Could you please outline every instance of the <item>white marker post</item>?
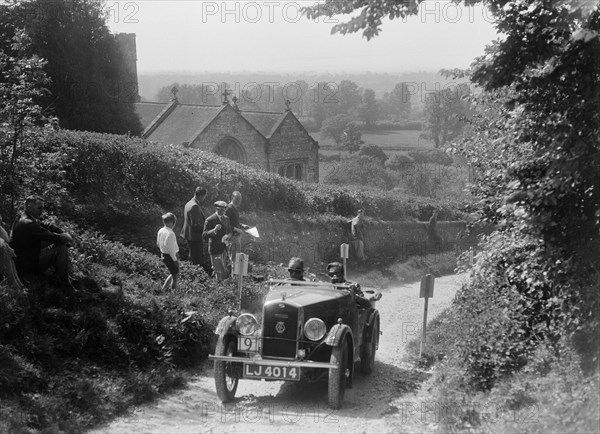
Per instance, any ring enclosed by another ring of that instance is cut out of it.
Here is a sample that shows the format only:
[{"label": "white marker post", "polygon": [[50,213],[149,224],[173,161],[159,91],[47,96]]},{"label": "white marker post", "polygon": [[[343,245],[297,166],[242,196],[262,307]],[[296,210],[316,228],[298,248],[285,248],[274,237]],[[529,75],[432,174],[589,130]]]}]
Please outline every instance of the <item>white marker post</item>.
[{"label": "white marker post", "polygon": [[249,255],[242,253],[237,253],[236,255],[233,273],[234,274],[239,276],[238,280],[239,298],[239,307],[240,313],[242,308],[242,284],[243,276],[247,275],[248,267],[248,263]]},{"label": "white marker post", "polygon": [[349,256],[349,244],[345,243],[344,243],[340,245],[340,256],[343,260],[344,272],[344,280],[346,280],[346,261]]},{"label": "white marker post", "polygon": [[424,309],[424,313],[422,331],[421,341],[420,346],[420,358],[421,358],[425,349],[426,339],[426,326],[427,322],[428,300],[429,297],[433,297],[434,283],[435,278],[432,274],[427,274],[421,279],[420,294],[420,298],[425,298]]}]

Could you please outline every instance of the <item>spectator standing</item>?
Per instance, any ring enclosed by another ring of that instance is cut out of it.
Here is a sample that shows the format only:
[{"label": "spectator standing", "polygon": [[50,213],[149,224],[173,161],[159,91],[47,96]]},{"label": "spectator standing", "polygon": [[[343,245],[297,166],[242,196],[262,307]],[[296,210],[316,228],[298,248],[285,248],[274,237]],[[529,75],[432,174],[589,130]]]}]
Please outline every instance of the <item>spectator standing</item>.
[{"label": "spectator standing", "polygon": [[173,213],[169,212],[163,215],[162,214],[163,227],[157,232],[157,246],[159,247],[161,254],[161,259],[166,266],[170,273],[162,286],[162,290],[165,291],[170,289],[175,290],[177,286],[179,270],[178,252],[179,250],[175,234],[173,230],[176,223],[176,217]]},{"label": "spectator standing", "polygon": [[241,252],[241,247],[242,237],[244,230],[249,228],[249,226],[239,222],[239,210],[242,200],[242,194],[238,191],[234,191],[232,194],[232,198],[226,209],[225,214],[229,219],[233,231],[231,239],[231,247],[229,250],[229,258],[230,262],[233,262],[236,253]]},{"label": "spectator standing", "polygon": [[441,247],[442,242],[442,238],[437,231],[437,222],[438,210],[434,209],[431,216],[429,220],[429,224],[427,230],[430,241],[437,247]]},{"label": "spectator standing", "polygon": [[223,201],[218,201],[214,203],[216,212],[208,217],[205,222],[203,234],[204,238],[209,240],[208,251],[210,255],[212,266],[218,281],[228,278],[228,251],[225,243],[229,241],[232,231],[229,219],[225,214],[227,203]]},{"label": "spectator standing", "polygon": [[207,259],[204,254],[203,237],[203,230],[205,222],[205,217],[201,205],[207,194],[207,190],[203,187],[197,187],[193,198],[187,202],[184,208],[184,223],[180,235],[186,240],[189,250],[189,258],[193,265],[201,265],[210,276],[211,272]]},{"label": "spectator standing", "polygon": [[29,196],[25,202],[25,209],[17,218],[12,227],[10,244],[16,255],[15,263],[17,271],[20,275],[41,274],[52,266],[59,284],[67,287],[71,287],[69,279],[70,263],[68,251],[68,247],[72,242],[72,237],[60,228],[41,221],[41,216],[44,209],[44,200],[36,196]]},{"label": "spectator standing", "polygon": [[364,261],[366,258],[364,252],[364,227],[365,227],[363,219],[364,215],[364,210],[360,208],[357,212],[357,216],[351,220],[351,242],[354,250],[357,257],[360,261]]}]

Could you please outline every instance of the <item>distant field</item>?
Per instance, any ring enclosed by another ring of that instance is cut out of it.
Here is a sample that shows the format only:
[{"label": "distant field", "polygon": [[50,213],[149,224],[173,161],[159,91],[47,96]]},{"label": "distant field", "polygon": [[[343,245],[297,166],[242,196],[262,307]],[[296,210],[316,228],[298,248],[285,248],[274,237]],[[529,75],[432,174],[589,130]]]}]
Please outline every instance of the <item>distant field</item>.
[{"label": "distant field", "polygon": [[[415,130],[404,130],[402,131],[393,131],[371,132],[363,133],[362,140],[367,144],[373,144],[381,147],[387,154],[402,153],[415,150],[426,150],[434,148],[433,143],[420,137],[421,131]],[[320,154],[327,155],[336,154],[340,151],[334,151],[330,148],[336,145],[329,139],[325,139],[321,140],[320,133],[312,133],[311,136],[318,141],[321,147]]]}]

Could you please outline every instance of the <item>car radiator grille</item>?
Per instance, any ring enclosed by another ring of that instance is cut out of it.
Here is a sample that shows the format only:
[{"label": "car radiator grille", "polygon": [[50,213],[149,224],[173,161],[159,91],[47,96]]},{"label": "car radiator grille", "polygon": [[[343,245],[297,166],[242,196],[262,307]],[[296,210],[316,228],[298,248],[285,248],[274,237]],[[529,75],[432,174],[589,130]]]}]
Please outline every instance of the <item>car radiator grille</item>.
[{"label": "car radiator grille", "polygon": [[264,357],[295,358],[297,350],[298,316],[298,308],[282,303],[278,303],[273,305],[265,306],[263,318],[263,345],[262,352]]}]

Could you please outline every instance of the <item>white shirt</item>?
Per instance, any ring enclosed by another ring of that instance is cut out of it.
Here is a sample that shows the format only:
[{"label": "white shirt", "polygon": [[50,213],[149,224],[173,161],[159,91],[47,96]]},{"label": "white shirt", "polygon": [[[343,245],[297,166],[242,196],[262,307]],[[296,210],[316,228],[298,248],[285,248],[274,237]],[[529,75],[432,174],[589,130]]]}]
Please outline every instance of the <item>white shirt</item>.
[{"label": "white shirt", "polygon": [[176,255],[179,250],[175,234],[171,228],[165,226],[159,230],[157,236],[157,245],[160,249],[161,253],[168,254],[172,257],[173,261],[177,261],[177,257]]}]

